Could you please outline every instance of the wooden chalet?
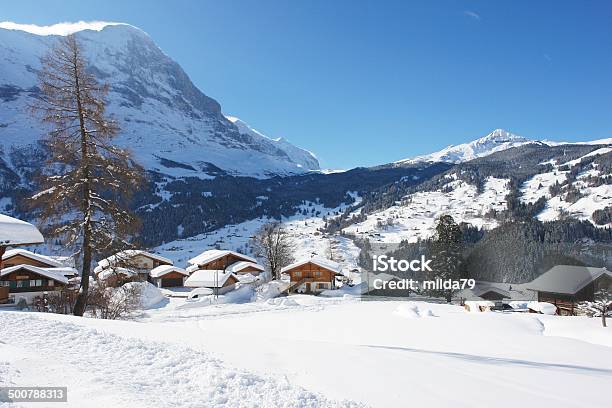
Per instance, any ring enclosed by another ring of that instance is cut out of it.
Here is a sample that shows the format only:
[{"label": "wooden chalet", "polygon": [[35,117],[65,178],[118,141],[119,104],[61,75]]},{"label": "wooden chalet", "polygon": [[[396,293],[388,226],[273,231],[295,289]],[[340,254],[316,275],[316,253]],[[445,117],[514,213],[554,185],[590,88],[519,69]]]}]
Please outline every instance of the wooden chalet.
[{"label": "wooden chalet", "polygon": [[265,268],[257,263],[245,261],[241,261],[230,265],[227,269],[228,270],[233,273],[239,275],[251,274],[256,276],[264,272]]},{"label": "wooden chalet", "polygon": [[54,271],[50,268],[42,268],[30,265],[17,265],[0,270],[0,287],[8,288],[9,297],[13,297],[16,302],[20,298],[24,298],[27,303],[31,303],[34,298],[38,296],[42,296],[45,292],[60,290],[69,285],[69,279],[60,272]]},{"label": "wooden chalet", "polygon": [[149,272],[150,281],[154,284],[159,287],[165,288],[172,287],[183,287],[185,279],[190,275],[186,270],[176,267],[172,265],[160,265]]},{"label": "wooden chalet", "polygon": [[13,247],[27,245],[39,244],[44,242],[44,238],[37,228],[31,224],[8,216],[0,213],[0,270],[2,269],[3,257],[8,247]]},{"label": "wooden chalet", "polygon": [[298,293],[318,293],[325,290],[331,289],[335,289],[335,284],[336,276],[342,276],[340,265],[333,261],[316,257],[298,261],[281,269],[281,273],[289,275],[290,279],[290,285],[287,291]]},{"label": "wooden chalet", "polygon": [[205,251],[199,255],[189,260],[188,262],[191,266],[191,270],[225,270],[232,265],[244,262],[259,266],[254,258],[242,254],[234,251],[226,250],[219,250],[215,249]]},{"label": "wooden chalet", "polygon": [[612,289],[612,273],[605,268],[584,267],[580,266],[561,265],[557,265],[538,277],[527,285],[527,289],[535,291],[537,295],[537,301],[542,302],[551,303],[557,307],[557,313],[561,315],[576,315],[576,304],[585,301],[593,301],[597,291],[605,288]]},{"label": "wooden chalet", "polygon": [[238,282],[245,284],[252,283],[256,277],[266,270],[265,268],[257,263],[256,259],[234,251],[213,249],[205,251],[187,262],[191,265],[185,270],[190,274],[189,278],[185,281],[185,286],[192,287],[205,287],[213,289],[218,294],[225,293],[236,288]]},{"label": "wooden chalet", "polygon": [[99,261],[97,267],[93,270],[98,279],[106,280],[112,285],[111,281],[132,280],[144,281],[149,279],[149,275],[150,271],[162,265],[173,265],[171,260],[156,254],[140,250],[126,250]]}]

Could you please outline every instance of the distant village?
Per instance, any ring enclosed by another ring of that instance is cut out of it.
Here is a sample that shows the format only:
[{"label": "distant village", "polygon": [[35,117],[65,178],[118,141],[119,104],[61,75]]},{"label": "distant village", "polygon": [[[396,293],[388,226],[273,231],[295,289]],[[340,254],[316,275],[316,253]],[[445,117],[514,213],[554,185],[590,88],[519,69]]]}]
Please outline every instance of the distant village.
[{"label": "distant village", "polygon": [[[172,260],[154,253],[130,248],[98,261],[93,271],[93,282],[103,282],[108,287],[119,287],[129,282],[147,282],[163,290],[166,296],[195,299],[226,294],[244,286],[256,287],[270,280],[270,272],[253,257],[228,249],[204,249],[202,253],[188,260],[186,265],[174,265]],[[529,283],[518,284],[479,282],[477,286],[458,293],[456,299],[469,311],[518,311],[564,315],[582,314],[578,304],[594,301],[598,290],[608,288],[612,283],[612,273],[604,268],[563,265],[557,265]],[[0,255],[0,306],[32,306],[51,293],[64,291],[69,293],[78,291],[81,278],[73,258],[41,254],[21,248],[42,243],[44,238],[34,225],[0,214]],[[293,293],[318,295],[324,292],[354,286],[338,262],[313,255],[308,258],[297,260],[281,268],[283,286],[278,295],[287,295]],[[359,285],[349,293],[383,298],[398,297],[409,297],[416,294],[373,289],[372,281],[376,279],[391,282],[400,278],[389,274],[382,273],[366,277],[367,284]]]}]

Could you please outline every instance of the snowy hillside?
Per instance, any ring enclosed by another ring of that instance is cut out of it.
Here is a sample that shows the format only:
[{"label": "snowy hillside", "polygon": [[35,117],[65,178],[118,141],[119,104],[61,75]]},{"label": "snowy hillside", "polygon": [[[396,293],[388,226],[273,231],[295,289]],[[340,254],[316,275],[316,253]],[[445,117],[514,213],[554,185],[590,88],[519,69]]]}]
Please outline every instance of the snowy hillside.
[{"label": "snowy hillside", "polygon": [[[612,147],[606,147],[594,151],[580,158],[558,164],[552,164],[552,170],[535,176],[524,183],[521,189],[522,194],[521,200],[531,204],[543,196],[547,201],[546,208],[536,217],[542,221],[548,221],[558,219],[563,215],[568,215],[576,218],[593,222],[592,216],[594,212],[612,206],[612,184],[591,185],[589,178],[597,178],[603,175],[595,163],[588,163],[571,179],[572,166],[584,164],[590,158],[612,152]],[[567,184],[566,190],[554,195],[550,192],[552,186],[565,183]],[[573,199],[569,196],[571,190],[577,192],[578,196]]]},{"label": "snowy hillside", "polygon": [[506,196],[509,192],[506,179],[489,178],[485,184],[483,193],[478,193],[475,186],[457,179],[456,175],[450,175],[447,182],[444,186],[444,192],[440,190],[419,192],[405,197],[402,201],[384,210],[369,215],[366,220],[346,228],[345,232],[364,238],[368,238],[373,242],[398,243],[403,240],[410,242],[416,242],[421,239],[429,238],[433,235],[437,219],[442,215],[450,215],[458,222],[466,222],[480,228],[491,229],[498,225],[497,221],[488,216],[491,210],[500,212],[506,208]]},{"label": "snowy hillside", "polygon": [[276,174],[297,174],[320,168],[317,159],[309,152],[298,148],[283,140],[273,140],[241,124],[237,125],[223,115],[219,103],[201,92],[177,63],[159,49],[151,38],[141,30],[130,25],[111,23],[79,23],[48,27],[24,26],[0,22],[0,136],[0,176],[5,173],[4,179],[24,175],[24,169],[35,165],[26,161],[32,158],[37,142],[46,131],[40,123],[29,115],[27,107],[37,92],[35,71],[40,67],[39,59],[58,38],[56,34],[65,34],[74,31],[84,47],[93,71],[101,82],[110,83],[109,111],[119,122],[122,130],[117,140],[118,144],[130,148],[138,161],[150,170],[173,176],[203,176],[215,166],[230,174],[264,177]]},{"label": "snowy hillside", "polygon": [[[479,228],[492,229],[499,225],[495,215],[507,209],[507,197],[511,192],[509,186],[510,178],[487,177],[480,192],[475,184],[467,181],[459,173],[466,170],[452,168],[444,175],[438,184],[404,196],[389,207],[371,213],[362,221],[349,226],[343,231],[377,242],[398,242],[402,240],[413,242],[433,236],[436,220],[442,215],[450,215],[458,222],[465,222]],[[545,200],[543,210],[536,215],[540,221],[551,221],[566,217],[589,221],[595,224],[592,213],[612,206],[612,184],[603,180],[612,174],[609,169],[602,171],[602,165],[593,161],[600,160],[608,163],[612,147],[592,148],[591,152],[572,160],[563,160],[563,156],[540,164],[541,171],[529,177],[519,188],[519,198],[521,202],[533,204],[541,198]],[[492,166],[487,163],[475,163],[470,166],[477,171],[485,171]],[[358,209],[354,214],[358,216],[363,209]],[[611,223],[598,226],[605,227],[612,227]],[[517,168],[526,167],[516,163]],[[503,160],[510,163],[509,157]]]},{"label": "snowy hillside", "polygon": [[503,129],[496,129],[488,135],[473,141],[454,146],[452,145],[441,150],[430,154],[419,156],[398,161],[394,164],[406,164],[422,162],[440,162],[459,163],[486,156],[495,152],[501,151],[529,143],[538,143],[522,137],[515,135]]}]

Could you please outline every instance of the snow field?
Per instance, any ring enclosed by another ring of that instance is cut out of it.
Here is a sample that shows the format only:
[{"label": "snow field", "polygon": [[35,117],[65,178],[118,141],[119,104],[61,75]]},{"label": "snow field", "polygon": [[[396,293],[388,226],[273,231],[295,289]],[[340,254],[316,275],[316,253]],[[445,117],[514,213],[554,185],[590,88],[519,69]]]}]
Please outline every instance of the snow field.
[{"label": "snow field", "polygon": [[[348,407],[359,405],[347,401],[337,402],[295,386],[283,379],[252,374],[243,370],[230,368],[208,353],[191,349],[179,344],[169,344],[124,337],[87,327],[87,319],[80,319],[85,325],[54,321],[32,314],[4,312],[0,314],[0,327],[3,334],[0,351],[3,360],[0,364],[0,385],[33,385],[68,386],[68,406],[106,407],[111,406],[150,407],[269,407],[273,406],[294,407]],[[131,322],[119,322],[126,328],[140,324]]]}]

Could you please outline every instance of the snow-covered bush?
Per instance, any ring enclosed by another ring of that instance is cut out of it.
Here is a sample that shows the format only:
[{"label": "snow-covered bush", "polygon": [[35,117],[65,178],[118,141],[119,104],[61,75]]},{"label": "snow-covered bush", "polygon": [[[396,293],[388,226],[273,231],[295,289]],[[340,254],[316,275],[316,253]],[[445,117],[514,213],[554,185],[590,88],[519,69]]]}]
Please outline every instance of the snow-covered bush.
[{"label": "snow-covered bush", "polygon": [[579,309],[587,315],[591,317],[601,317],[603,327],[607,327],[606,317],[612,316],[612,292],[606,289],[603,289],[596,292],[595,295],[594,301],[589,301],[583,302],[579,305]]}]

